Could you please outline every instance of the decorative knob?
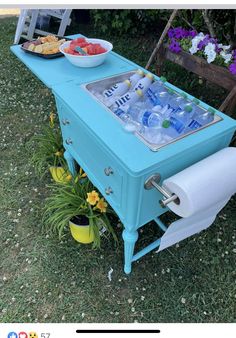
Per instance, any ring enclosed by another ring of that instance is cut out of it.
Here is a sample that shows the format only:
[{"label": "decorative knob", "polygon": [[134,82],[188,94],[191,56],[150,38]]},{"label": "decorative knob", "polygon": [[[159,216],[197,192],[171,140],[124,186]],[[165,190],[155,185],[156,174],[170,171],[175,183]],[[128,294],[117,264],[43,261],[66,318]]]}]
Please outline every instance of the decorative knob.
[{"label": "decorative knob", "polygon": [[106,195],[109,195],[113,193],[113,191],[111,187],[107,187],[105,190]]},{"label": "decorative knob", "polygon": [[109,176],[113,174],[113,169],[110,167],[108,167],[104,169],[104,172],[106,176]]},{"label": "decorative knob", "polygon": [[65,139],[67,140],[65,141],[67,145],[72,144],[73,143],[71,139],[72,138],[67,138],[69,139]]},{"label": "decorative knob", "polygon": [[62,124],[65,125],[70,124],[70,121],[67,119],[62,119]]}]

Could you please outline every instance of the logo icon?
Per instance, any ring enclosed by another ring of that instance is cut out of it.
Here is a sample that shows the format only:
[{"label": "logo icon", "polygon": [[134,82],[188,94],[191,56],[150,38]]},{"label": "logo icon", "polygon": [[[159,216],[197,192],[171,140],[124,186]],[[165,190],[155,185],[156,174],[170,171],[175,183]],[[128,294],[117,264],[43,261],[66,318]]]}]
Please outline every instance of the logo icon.
[{"label": "logo icon", "polygon": [[38,336],[36,332],[30,332],[29,334],[29,338],[38,338]]},{"label": "logo icon", "polygon": [[14,332],[10,332],[7,337],[8,338],[17,338],[17,334]]},{"label": "logo icon", "polygon": [[25,332],[21,332],[18,334],[18,338],[28,338],[28,336]]}]

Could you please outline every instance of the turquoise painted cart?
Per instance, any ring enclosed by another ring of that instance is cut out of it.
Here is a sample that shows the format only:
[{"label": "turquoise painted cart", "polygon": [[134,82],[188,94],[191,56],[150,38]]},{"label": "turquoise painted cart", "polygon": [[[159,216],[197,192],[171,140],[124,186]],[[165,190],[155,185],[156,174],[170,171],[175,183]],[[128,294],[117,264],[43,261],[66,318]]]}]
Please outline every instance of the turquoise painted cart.
[{"label": "turquoise painted cart", "polygon": [[[44,60],[24,53],[19,46],[12,46],[12,51],[26,66],[52,90],[56,100],[65,149],[65,156],[72,174],[75,174],[75,160],[84,169],[93,183],[114,209],[124,225],[123,237],[124,241],[124,270],[127,274],[131,272],[131,264],[145,254],[158,247],[161,239],[158,239],[138,253],[134,254],[135,244],[138,238],[138,229],[150,221],[155,220],[158,226],[165,232],[166,227],[159,219],[160,215],[168,211],[168,207],[163,207],[158,203],[164,196],[156,189],[145,189],[145,182],[154,175],[158,174],[160,178],[160,184],[165,179],[223,148],[228,146],[236,128],[236,121],[217,111],[218,122],[161,148],[157,151],[153,151],[135,135],[126,131],[121,123],[108,110],[105,106],[94,98],[89,91],[87,84],[128,72],[134,71],[141,67],[115,53],[111,53],[105,63],[99,67],[87,69],[77,68],[73,66],[64,58],[52,60]],[[167,86],[178,92],[183,91],[167,82]],[[207,109],[208,105],[202,102],[202,106]]]}]

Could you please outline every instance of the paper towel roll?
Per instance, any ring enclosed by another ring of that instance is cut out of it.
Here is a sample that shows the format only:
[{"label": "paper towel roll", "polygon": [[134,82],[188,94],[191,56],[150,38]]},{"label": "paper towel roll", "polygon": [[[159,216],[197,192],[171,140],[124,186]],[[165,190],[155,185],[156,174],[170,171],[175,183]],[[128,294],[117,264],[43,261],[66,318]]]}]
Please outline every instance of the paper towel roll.
[{"label": "paper towel roll", "polygon": [[174,213],[182,217],[188,217],[207,209],[222,201],[229,199],[236,191],[236,148],[229,147],[223,149],[191,166],[164,181],[163,184],[169,191],[175,194],[179,197],[180,202],[178,205],[172,201],[168,206]]}]

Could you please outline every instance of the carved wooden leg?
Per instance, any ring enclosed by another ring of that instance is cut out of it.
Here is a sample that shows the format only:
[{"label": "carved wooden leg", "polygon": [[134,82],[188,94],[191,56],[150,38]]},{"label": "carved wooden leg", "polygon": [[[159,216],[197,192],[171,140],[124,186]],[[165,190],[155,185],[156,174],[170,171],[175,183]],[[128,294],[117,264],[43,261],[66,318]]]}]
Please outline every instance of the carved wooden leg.
[{"label": "carved wooden leg", "polygon": [[138,231],[132,231],[124,230],[122,235],[124,242],[124,258],[125,262],[124,267],[124,271],[127,275],[128,274],[131,272],[131,267],[134,250],[135,244],[138,238]]},{"label": "carved wooden leg", "polygon": [[71,154],[70,154],[68,150],[67,149],[64,153],[64,157],[67,162],[69,170],[72,176],[76,176],[76,172],[75,161]]}]

